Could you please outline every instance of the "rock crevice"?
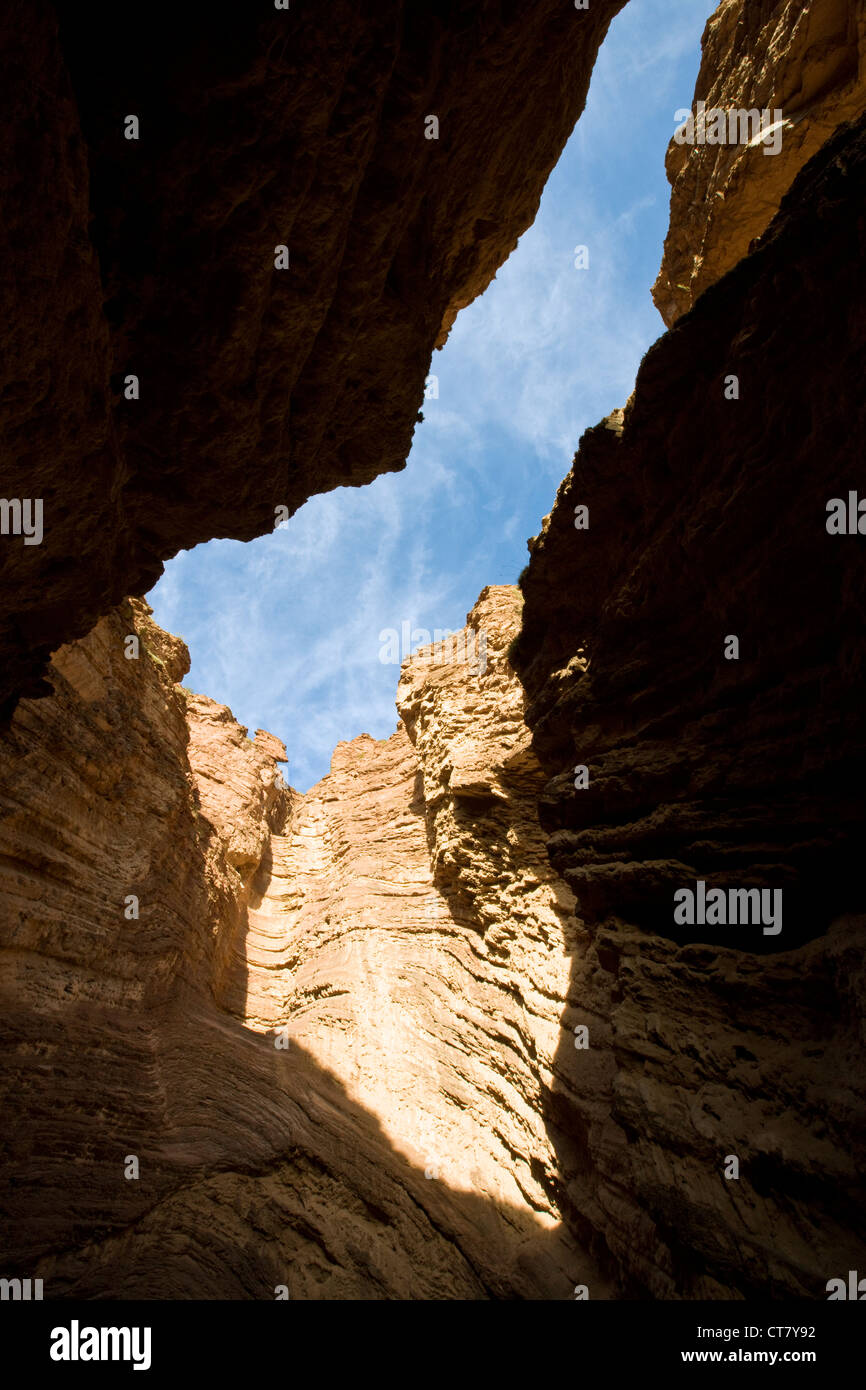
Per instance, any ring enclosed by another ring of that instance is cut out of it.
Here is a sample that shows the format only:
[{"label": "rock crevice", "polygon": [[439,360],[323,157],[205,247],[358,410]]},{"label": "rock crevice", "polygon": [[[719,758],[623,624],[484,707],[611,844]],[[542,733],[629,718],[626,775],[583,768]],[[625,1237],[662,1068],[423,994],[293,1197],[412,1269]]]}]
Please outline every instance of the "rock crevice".
[{"label": "rock crevice", "polygon": [[[787,106],[784,153],[671,149],[672,223],[656,298],[673,328],[645,355],[630,403],[585,434],[517,588],[485,588],[461,633],[403,663],[395,734],[338,744],[328,776],[303,795],[282,780],[283,744],[182,685],[189,654],[137,598],[172,551],[218,533],[246,539],[269,528],[275,507],[403,465],[432,349],[513,247],[584,99],[594,53],[620,0],[577,11],[562,3],[418,5],[291,7],[290,43],[281,18],[172,17],[171,44],[158,6],[125,67],[101,68],[90,13],[40,0],[0,29],[19,67],[0,87],[0,139],[13,189],[1,292],[8,343],[3,422],[9,492],[46,498],[45,547],[4,544],[0,761],[0,1084],[3,1109],[0,1256],[5,1277],[43,1278],[48,1297],[291,1298],[573,1298],[825,1298],[828,1279],[866,1267],[865,901],[859,869],[866,753],[862,719],[864,583],[859,536],[827,529],[828,499],[850,497],[866,447],[866,321],[851,269],[863,260],[866,120],[862,113],[862,14],[831,0],[724,0],[708,25],[697,93],[709,102]],[[710,890],[782,892],[781,932],[676,919],[673,893],[701,882]],[[122,122],[140,107],[141,143],[123,144]],[[271,254],[290,244],[292,277],[280,283]],[[31,268],[13,282],[8,270],[33,236]],[[122,402],[119,377],[140,374],[141,398]],[[428,113],[439,117],[439,140],[423,141]]]}]

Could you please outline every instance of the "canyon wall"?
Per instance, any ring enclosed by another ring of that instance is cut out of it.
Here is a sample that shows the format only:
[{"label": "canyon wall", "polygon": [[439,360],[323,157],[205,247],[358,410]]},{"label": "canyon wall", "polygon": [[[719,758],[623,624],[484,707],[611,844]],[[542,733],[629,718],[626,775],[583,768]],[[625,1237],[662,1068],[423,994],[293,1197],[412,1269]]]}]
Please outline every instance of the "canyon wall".
[{"label": "canyon wall", "polygon": [[[755,251],[711,288],[645,356],[629,406],[585,434],[521,581],[526,607],[514,658],[528,695],[527,720],[548,779],[540,804],[552,863],[573,890],[598,963],[587,999],[599,1014],[608,1088],[604,1105],[577,1103],[562,1123],[589,1150],[577,1198],[623,1266],[658,1296],[682,1290],[820,1296],[826,1280],[866,1259],[866,1208],[861,1178],[866,1156],[863,955],[866,901],[860,867],[866,746],[862,716],[864,583],[860,535],[828,533],[828,501],[857,488],[866,435],[861,385],[866,367],[866,319],[849,270],[863,258],[866,121],[843,128],[801,173]],[[673,893],[702,880],[711,888],[754,887],[783,891],[783,929],[675,923]],[[739,1158],[739,1182],[721,1178],[727,1155]],[[614,1182],[617,1206],[595,1195]],[[579,765],[587,767],[588,787],[575,787]]]},{"label": "canyon wall", "polygon": [[[182,684],[188,654],[127,591],[148,586],[171,550],[216,533],[249,536],[267,528],[275,506],[403,464],[432,346],[513,246],[581,103],[593,54],[617,3],[579,12],[544,2],[526,10],[481,3],[436,12],[392,3],[295,16],[290,44],[275,19],[181,25],[169,45],[158,13],[129,62],[101,71],[88,19],[38,3],[15,21],[22,70],[2,86],[15,196],[5,277],[34,226],[41,229],[32,275],[3,283],[13,362],[4,395],[10,477],[47,500],[45,545],[3,541],[7,726],[0,735],[0,1091],[3,1107],[0,1260],[4,1277],[43,1277],[47,1297],[441,1298],[714,1297],[825,1297],[826,1280],[866,1264],[865,904],[858,859],[863,820],[863,578],[860,535],[828,534],[826,502],[855,490],[865,442],[866,318],[852,273],[863,257],[866,120],[835,127],[850,107],[859,18],[834,5],[722,4],[708,27],[699,92],[741,105],[777,101],[759,73],[777,61],[779,102],[806,109],[774,185],[762,153],[690,151],[676,181],[664,276],[687,280],[686,298],[662,301],[675,326],[646,355],[629,405],[585,434],[517,590],[485,589],[460,635],[404,663],[393,737],[338,745],[328,778],[302,796],[282,782],[283,745]],[[783,930],[676,924],[672,894],[696,883],[783,892]],[[297,272],[283,306],[272,251],[283,240]],[[125,402],[117,378],[141,367],[141,400]],[[109,134],[141,108],[140,144]],[[424,114],[440,111],[440,142],[423,140]],[[42,136],[33,149],[24,117],[36,100]]]},{"label": "canyon wall", "polygon": [[[516,588],[486,589],[468,620],[486,642],[481,662],[458,637],[453,651],[423,650],[404,666],[399,695],[404,722],[388,741],[362,737],[335,749],[330,775],[303,797],[285,787],[275,766],[286,750],[262,731],[251,741],[226,709],[177,685],[188,664],[183,644],[159,631],[142,603],[128,603],[55,657],[52,697],[21,701],[0,749],[7,793],[3,806],[2,897],[12,912],[2,934],[4,1155],[0,1175],[3,1269],[45,1279],[47,1297],[272,1297],[278,1285],[301,1298],[393,1297],[569,1298],[578,1284],[604,1297],[614,1284],[559,1214],[559,1170],[544,1097],[571,1082],[577,1055],[559,1044],[579,1001],[570,998],[569,957],[579,943],[571,893],[550,867],[535,807],[542,779],[522,717],[522,691],[506,657],[522,607]],[[125,656],[130,635],[140,639],[139,657]],[[124,1175],[133,1155],[141,1176]]]},{"label": "canyon wall", "polygon": [[[42,543],[4,537],[0,551],[0,712],[9,713],[19,693],[46,693],[42,673],[52,650],[87,631],[126,595],[146,593],[175,552],[219,535],[245,540],[273,529],[278,505],[292,513],[311,495],[404,467],[434,345],[442,345],[457,311],[481,292],[534,218],[543,187],[582,108],[598,46],[624,0],[595,0],[586,12],[555,0],[517,6],[490,0],[430,5],[411,0],[335,0],[327,5],[182,7],[161,0],[146,9],[37,1],[0,6],[0,52],[9,55],[0,83],[0,156],[4,217],[0,280],[3,370],[0,385],[4,497],[43,500]],[[275,268],[279,246],[286,247],[288,267]]]},{"label": "canyon wall", "polygon": [[[694,113],[700,100],[706,104],[708,142],[670,143],[665,166],[672,186],[670,227],[653,298],[666,324],[670,327],[706,289],[748,254],[751,241],[765,231],[798,172],[840,126],[866,112],[866,6],[859,0],[723,0],[707,22],[702,42],[702,60],[691,106]],[[709,143],[720,134],[709,117],[713,111],[750,111],[767,112],[764,138],[755,138],[754,124],[749,124],[750,141],[732,140],[729,116],[725,142]]]}]

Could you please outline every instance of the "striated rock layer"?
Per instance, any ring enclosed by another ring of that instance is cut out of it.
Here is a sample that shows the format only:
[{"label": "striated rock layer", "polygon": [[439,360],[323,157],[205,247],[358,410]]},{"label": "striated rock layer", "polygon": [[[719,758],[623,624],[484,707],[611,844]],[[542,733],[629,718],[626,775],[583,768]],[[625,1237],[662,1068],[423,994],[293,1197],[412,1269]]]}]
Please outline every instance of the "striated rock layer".
[{"label": "striated rock layer", "polygon": [[[16,799],[2,806],[2,893],[14,912],[2,940],[4,1150],[0,1181],[3,1268],[44,1279],[48,1297],[270,1297],[284,1284],[293,1298],[567,1298],[583,1283],[593,1298],[823,1294],[828,1269],[856,1267],[864,1246],[854,1223],[862,1112],[863,921],[839,921],[825,939],[769,958],[702,943],[679,946],[620,917],[587,915],[551,866],[536,808],[543,783],[507,650],[521,623],[519,590],[486,589],[467,621],[485,640],[423,650],[404,665],[397,698],[404,725],[383,743],[365,736],[336,748],[329,776],[303,797],[284,787],[274,765],[286,750],[261,732],[251,741],[224,708],[173,683],[186,667],[184,647],[154,627],[143,604],[128,605],[57,657],[54,698],[20,703],[2,754],[22,770]],[[130,630],[143,638],[138,662],[121,655]],[[140,896],[140,918],[128,921],[122,908],[129,890]],[[736,1186],[721,1175],[730,1153],[743,1165]],[[133,1153],[142,1176],[123,1177]],[[63,801],[51,773],[64,767]]]},{"label": "striated rock layer", "polygon": [[[705,102],[707,111],[770,111],[764,128],[777,125],[775,112],[781,112],[781,127],[763,141],[755,141],[753,125],[735,142],[723,144],[671,142],[665,163],[672,188],[670,228],[652,298],[668,327],[694,304],[699,295],[747,255],[751,241],[765,231],[798,172],[842,123],[855,119],[866,111],[866,9],[861,0],[723,0],[708,22],[702,40],[703,56],[692,103]],[[726,134],[731,142],[730,117]]]},{"label": "striated rock layer", "polygon": [[[46,1297],[272,1297],[280,1284],[294,1297],[570,1298],[577,1283],[603,1298],[613,1287],[576,1234],[559,1220],[557,1157],[546,1127],[546,1095],[569,1080],[574,1055],[558,1045],[569,1002],[572,895],[550,868],[535,809],[541,777],[521,718],[522,692],[505,654],[519,624],[519,591],[487,589],[469,619],[485,638],[484,663],[467,664],[464,650],[423,652],[405,666],[399,695],[406,724],[384,743],[363,737],[337,747],[329,776],[303,798],[284,787],[275,767],[286,751],[267,734],[250,741],[224,708],[175,684],[187,667],[184,645],[155,628],[143,603],[128,603],[55,658],[52,698],[21,701],[2,748],[4,795],[0,891],[9,908],[0,955],[3,1031],[2,1263],[45,1280]],[[142,642],[137,660],[124,655],[129,634]],[[127,918],[129,894],[138,897],[139,917]],[[141,1177],[124,1177],[133,1154]]]},{"label": "striated rock layer", "polygon": [[[8,689],[26,692],[0,741],[0,1097],[3,1109],[0,1252],[4,1277],[42,1277],[47,1296],[312,1298],[568,1298],[583,1283],[592,1297],[826,1297],[826,1281],[866,1264],[866,994],[862,889],[864,589],[860,536],[827,534],[826,501],[856,489],[865,440],[866,321],[850,269],[863,258],[866,122],[844,127],[799,174],[755,252],[728,273],[722,240],[761,230],[753,165],[686,163],[705,190],[725,192],[688,226],[675,211],[671,254],[692,256],[688,293],[717,281],[645,358],[630,405],[586,434],[517,591],[486,589],[457,638],[404,664],[394,736],[339,745],[328,777],[303,797],[282,783],[283,745],[180,686],[188,656],[135,599],[106,612],[126,588],[150,582],[164,553],[214,532],[254,535],[275,505],[400,464],[432,343],[508,252],[580,103],[593,47],[616,7],[533,6],[517,28],[506,6],[468,5],[443,20],[385,3],[361,26],[350,4],[330,8],[331,45],[310,11],[282,44],[269,21],[182,25],[169,46],[156,19],[126,69],[100,69],[84,18],[38,2],[17,23],[22,72],[1,87],[13,115],[32,104],[35,58],[47,92],[35,161],[21,121],[2,125],[17,175],[12,251],[30,235],[33,206],[48,207],[38,273],[4,289],[20,374],[7,382],[8,455],[54,507],[51,545],[3,549],[4,584],[20,615],[7,629]],[[796,83],[812,114],[799,150],[847,109],[852,34],[846,10],[724,4],[709,28],[707,92],[745,105],[744,46],[778,56],[781,105]],[[783,892],[783,931],[676,924],[672,893],[697,882]],[[288,308],[254,256],[284,238],[303,277]],[[441,170],[418,173],[413,144],[423,112],[442,109]],[[106,388],[131,363],[144,362],[135,428]],[[106,132],[138,106],[148,135],[132,153]],[[58,636],[79,633],[101,612],[96,628],[55,652],[45,690],[34,678]],[[449,117],[474,139],[449,144]],[[526,139],[531,180],[514,148]]]},{"label": "striated rock layer", "polygon": [[[568,1190],[630,1285],[652,1293],[822,1294],[827,1279],[866,1261],[866,1086],[864,960],[866,898],[861,871],[866,743],[862,714],[866,588],[860,535],[829,535],[827,501],[858,487],[865,444],[866,314],[849,272],[864,256],[866,120],[842,129],[801,173],[756,251],[712,288],[645,357],[629,407],[586,433],[521,580],[526,610],[514,657],[529,695],[527,719],[549,779],[540,805],[552,862],[574,892],[591,938],[579,992],[597,1022],[596,1080],[556,1112],[577,1170]],[[700,880],[709,888],[756,887],[783,891],[782,933],[766,936],[761,926],[678,925],[673,893]],[[720,1178],[727,1154],[740,1158],[740,1181]],[[576,529],[576,506],[589,507],[589,529]],[[576,766],[588,768],[589,787],[575,789]],[[738,377],[739,398],[726,398],[726,379]]]},{"label": "striated rock layer", "polygon": [[[534,217],[543,187],[583,106],[598,45],[624,0],[595,0],[586,12],[557,0],[514,6],[488,0],[420,6],[415,0],[335,0],[323,5],[188,7],[150,3],[144,21],[136,8],[35,0],[26,6],[0,4],[0,52],[11,56],[0,82],[0,164],[4,212],[0,251],[0,430],[5,498],[43,500],[42,544],[4,536],[0,548],[0,714],[22,693],[45,693],[39,678],[52,650],[85,632],[127,594],[148,591],[169,555],[217,535],[247,540],[274,527],[276,506],[293,512],[314,493],[364,482],[405,465],[433,348],[443,343],[457,311],[481,292]],[[287,247],[288,268],[275,269],[276,247]]]}]

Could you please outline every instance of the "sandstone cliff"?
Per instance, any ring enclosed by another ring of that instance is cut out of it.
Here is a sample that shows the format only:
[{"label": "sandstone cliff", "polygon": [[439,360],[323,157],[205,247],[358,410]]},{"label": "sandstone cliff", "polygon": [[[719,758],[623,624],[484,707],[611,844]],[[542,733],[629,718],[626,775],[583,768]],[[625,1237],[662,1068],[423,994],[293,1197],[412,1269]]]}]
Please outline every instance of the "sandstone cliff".
[{"label": "sandstone cliff", "polygon": [[[44,1278],[50,1295],[270,1298],[279,1284],[299,1298],[420,1297],[568,1298],[579,1283],[594,1297],[821,1293],[826,1264],[861,1257],[859,1236],[844,1228],[852,1210],[861,1110],[862,931],[840,922],[827,940],[769,959],[709,945],[680,946],[618,918],[587,917],[550,864],[536,809],[543,781],[523,718],[523,694],[506,655],[522,616],[518,590],[486,589],[467,622],[486,642],[423,650],[403,666],[398,699],[404,726],[383,743],[364,736],[335,750],[330,775],[303,797],[282,786],[274,762],[285,750],[262,734],[250,741],[225,709],[174,684],[186,667],[184,647],[155,629],[143,605],[128,605],[54,662],[55,697],[20,703],[3,751],[22,773],[16,805],[3,807],[4,897],[16,910],[4,937],[4,1111],[12,1138],[3,1165],[4,1264]],[[736,1190],[719,1171],[729,1151],[744,1164]],[[140,920],[126,922],[122,903],[131,884],[140,896]],[[121,654],[130,630],[144,640],[138,663]],[[60,807],[50,775],[60,759],[68,794]],[[123,1177],[130,1153],[141,1161],[140,1180]],[[576,1047],[576,1028],[588,1027],[588,1048]]]},{"label": "sandstone cliff", "polygon": [[[572,895],[550,868],[535,809],[541,776],[521,717],[522,693],[505,652],[519,625],[520,594],[508,588],[486,590],[469,619],[485,640],[484,664],[467,665],[464,652],[423,651],[405,665],[399,696],[406,726],[383,743],[364,737],[336,749],[329,777],[303,797],[283,787],[274,764],[286,751],[261,732],[251,741],[224,708],[175,684],[187,667],[184,645],[158,631],[143,604],[128,604],[54,659],[52,698],[22,701],[3,744],[4,782],[17,788],[3,806],[2,895],[13,912],[3,934],[4,1099],[8,1144],[2,1167],[4,1267],[35,1269],[51,1296],[269,1297],[284,1283],[295,1297],[569,1297],[579,1282],[604,1297],[612,1283],[560,1215],[557,1155],[546,1125],[547,1095],[570,1080],[575,1056],[559,1040],[571,1016],[569,957],[576,943]],[[123,655],[129,634],[141,636],[138,659]],[[130,1154],[140,1161],[140,1179],[123,1176]],[[140,916],[126,919],[125,898],[135,892]]]},{"label": "sandstone cliff", "polygon": [[[860,388],[866,361],[866,318],[850,289],[850,268],[863,257],[866,121],[842,129],[802,172],[757,250],[711,289],[645,357],[628,408],[586,433],[543,532],[530,545],[523,628],[514,656],[530,698],[527,718],[549,779],[541,803],[552,862],[575,893],[597,964],[586,999],[600,1019],[604,1101],[585,1094],[562,1122],[590,1150],[574,1196],[630,1275],[659,1296],[677,1290],[817,1295],[845,1260],[864,1262],[866,1225],[860,1177],[866,1158],[863,956],[866,927],[860,857],[866,748],[862,717],[864,580],[859,536],[828,535],[826,502],[855,486],[866,426]],[[713,886],[758,886],[784,890],[783,934],[765,937],[760,928],[676,927],[673,892],[700,879]],[[739,1155],[740,1181],[721,1180],[723,1159]],[[573,772],[580,763],[589,770],[589,788],[575,790]],[[589,506],[589,529],[575,529],[578,505]],[[739,399],[725,398],[729,374],[739,377]],[[725,659],[730,636],[739,640],[739,659]]]},{"label": "sandstone cliff", "polygon": [[866,112],[866,7],[858,0],[773,0],[759,4],[751,0],[723,0],[707,23],[702,42],[703,56],[691,107],[704,100],[707,110],[757,110],[771,113],[766,126],[776,123],[775,112],[781,112],[781,128],[766,143],[692,144],[671,142],[665,166],[672,186],[670,227],[653,298],[668,327],[692,306],[703,291],[747,255],[751,241],[765,231],[798,172],[842,124]]},{"label": "sandstone cliff", "polygon": [[[126,595],[147,592],[169,555],[217,535],[247,540],[274,528],[277,505],[294,511],[313,493],[361,483],[404,466],[434,346],[442,343],[457,311],[482,291],[534,217],[543,187],[582,108],[598,46],[624,0],[595,0],[586,12],[555,0],[510,7],[493,0],[431,6],[403,0],[333,0],[323,5],[182,7],[162,0],[146,9],[35,0],[0,6],[0,164],[5,214],[0,243],[4,496],[44,500],[44,538],[38,546],[3,540],[0,569],[6,604],[0,619],[0,715],[22,690],[34,694],[51,650],[86,631]],[[276,247],[287,247],[289,268],[275,269]]]},{"label": "sandstone cliff", "polygon": [[[851,270],[863,258],[866,121],[844,126],[796,173],[850,107],[860,21],[835,4],[723,4],[709,25],[699,89],[711,101],[784,105],[802,112],[772,192],[744,151],[711,165],[697,149],[677,176],[666,266],[689,264],[687,299],[663,301],[677,325],[647,353],[629,405],[586,434],[517,590],[485,589],[452,647],[418,652],[401,671],[396,734],[337,746],[328,778],[302,796],[282,782],[283,745],[181,685],[188,655],[125,590],[150,583],[164,554],[215,532],[254,535],[274,506],[402,462],[431,345],[509,251],[581,102],[593,50],[617,4],[594,6],[576,44],[573,11],[543,1],[512,21],[508,7],[475,3],[438,20],[408,6],[332,7],[333,45],[310,11],[283,46],[270,24],[181,26],[172,46],[156,21],[124,76],[98,74],[87,18],[39,2],[20,21],[21,73],[1,87],[12,114],[32,107],[34,70],[60,95],[42,107],[36,162],[23,123],[2,126],[18,176],[12,249],[39,227],[40,265],[5,295],[20,372],[7,386],[9,456],[58,508],[54,547],[6,550],[8,692],[25,692],[0,740],[0,1094],[3,1106],[0,1255],[5,1276],[43,1277],[48,1297],[270,1297],[284,1284],[293,1298],[568,1298],[583,1283],[592,1297],[824,1297],[827,1279],[866,1264],[865,902],[859,870],[866,754],[862,722],[864,584],[858,537],[826,533],[826,501],[856,488],[865,442],[866,322]],[[672,890],[696,881],[783,890],[783,933],[674,925]],[[287,307],[254,257],[287,226],[304,281]],[[418,121],[441,106],[476,142],[441,141],[437,168],[413,164]],[[134,165],[108,127],[140,104],[155,133]],[[134,430],[110,385],[132,360],[146,362]],[[703,205],[686,217],[692,179]]]}]

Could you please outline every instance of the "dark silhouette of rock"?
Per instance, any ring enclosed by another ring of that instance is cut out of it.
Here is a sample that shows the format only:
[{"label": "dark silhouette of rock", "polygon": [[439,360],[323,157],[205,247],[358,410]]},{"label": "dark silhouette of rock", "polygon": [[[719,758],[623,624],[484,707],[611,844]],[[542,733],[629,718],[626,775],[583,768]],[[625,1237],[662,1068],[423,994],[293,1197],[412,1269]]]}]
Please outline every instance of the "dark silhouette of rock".
[{"label": "dark silhouette of rock", "polygon": [[[862,1027],[866,893],[861,872],[866,741],[862,711],[866,590],[861,537],[827,533],[827,502],[857,485],[866,439],[861,385],[866,367],[866,315],[850,273],[863,255],[866,121],[844,127],[799,175],[775,220],[752,254],[708,291],[645,356],[629,406],[585,434],[523,576],[524,621],[513,657],[528,693],[527,721],[549,780],[539,803],[552,863],[572,889],[589,932],[583,1004],[599,1030],[607,1062],[605,1080],[554,1104],[576,1219],[607,1246],[626,1284],[659,1296],[729,1293],[820,1296],[835,1267],[866,1259],[866,1060]],[[766,935],[762,926],[678,925],[673,894],[700,881],[713,887],[783,890],[782,932]],[[740,1182],[720,1177],[726,1154],[740,1156]],[[589,528],[575,529],[575,506],[589,508]],[[739,399],[725,398],[729,376],[738,376]],[[575,789],[577,766],[587,767],[589,786]]]},{"label": "dark silhouette of rock", "polygon": [[0,432],[5,497],[44,499],[43,544],[4,541],[0,553],[0,709],[9,712],[20,692],[35,694],[50,651],[85,632],[125,596],[149,591],[168,556],[217,535],[245,540],[265,533],[314,493],[364,483],[405,465],[434,345],[442,345],[457,311],[480,293],[534,218],[543,187],[582,108],[598,46],[624,0],[595,0],[587,12],[556,0],[516,6],[489,0],[431,5],[409,0],[336,0],[324,5],[187,7],[163,1],[138,9],[37,0],[25,12],[7,3],[0,14],[0,49],[9,59],[0,81],[0,163],[4,216],[0,289],[2,356]]}]

